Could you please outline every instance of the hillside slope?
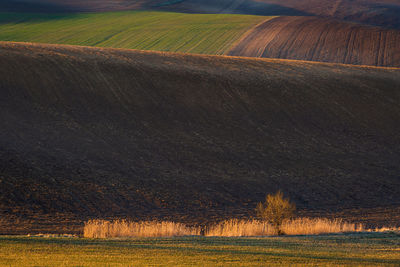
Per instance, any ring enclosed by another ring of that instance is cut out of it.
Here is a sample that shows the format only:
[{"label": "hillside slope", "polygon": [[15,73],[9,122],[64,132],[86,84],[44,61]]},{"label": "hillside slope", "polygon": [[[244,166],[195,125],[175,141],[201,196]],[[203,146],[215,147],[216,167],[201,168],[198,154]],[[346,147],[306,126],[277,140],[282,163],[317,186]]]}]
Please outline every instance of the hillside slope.
[{"label": "hillside slope", "polygon": [[230,215],[251,214],[256,202],[279,189],[292,198],[300,209],[332,211],[343,208],[359,208],[388,207],[400,204],[400,104],[400,69],[350,66],[293,61],[206,56],[81,47],[10,43],[1,42],[0,47],[0,214],[45,214],[59,217],[63,214],[75,214],[81,216],[131,216],[138,218],[161,216],[183,220],[201,220]]},{"label": "hillside slope", "polygon": [[261,2],[267,4],[273,4],[280,5],[285,8],[289,8],[301,12],[305,12],[311,15],[338,19],[342,20],[358,22],[373,25],[400,29],[400,1],[396,0],[287,0],[283,1],[277,0],[258,0],[255,2]]},{"label": "hillside slope", "polygon": [[39,12],[43,13],[50,12],[92,12],[126,10],[163,10],[179,12],[198,13],[215,13],[248,14],[270,16],[278,16],[282,15],[295,16],[302,16],[307,15],[333,18],[361,23],[400,29],[400,2],[397,0],[287,0],[283,1],[277,0],[138,0],[119,0],[115,1],[99,0],[71,0],[67,1],[61,0],[2,0],[0,3],[0,11],[27,12]]},{"label": "hillside slope", "polygon": [[163,9],[168,10],[205,13],[217,13],[257,14],[258,15],[279,16],[283,15],[294,16],[302,16],[306,15],[311,16],[325,17],[374,25],[400,29],[400,2],[396,0],[286,0],[284,1],[278,0],[185,0],[183,1],[176,1],[176,4],[162,6]]},{"label": "hillside slope", "polygon": [[30,14],[0,13],[0,40],[5,41],[49,43],[137,49],[205,54],[225,54],[238,56],[294,59],[351,64],[400,67],[400,31],[313,17],[270,17],[222,14],[217,15],[203,14],[189,14],[165,12],[131,11],[118,12],[63,14]]},{"label": "hillside slope", "polygon": [[302,16],[306,15],[313,16],[325,17],[374,25],[400,29],[400,2],[396,0],[287,0],[283,1],[279,0],[185,0],[183,1],[176,1],[176,4],[163,6],[164,9],[169,10],[205,13],[203,12],[218,13],[227,13],[252,14],[274,16],[286,15],[293,16]]},{"label": "hillside slope", "polygon": [[389,66],[400,67],[400,31],[396,30],[388,30],[376,27],[366,26],[333,20],[310,17],[280,17],[267,21],[250,30],[232,50],[227,54],[239,56],[293,59],[364,65]]},{"label": "hillside slope", "polygon": [[225,54],[232,46],[248,29],[265,20],[271,19],[267,17],[221,14],[217,15],[209,14],[189,14],[166,12],[142,11],[125,11],[119,12],[58,14],[6,13],[0,13],[0,41],[7,41],[48,43],[136,49],[214,54]]}]

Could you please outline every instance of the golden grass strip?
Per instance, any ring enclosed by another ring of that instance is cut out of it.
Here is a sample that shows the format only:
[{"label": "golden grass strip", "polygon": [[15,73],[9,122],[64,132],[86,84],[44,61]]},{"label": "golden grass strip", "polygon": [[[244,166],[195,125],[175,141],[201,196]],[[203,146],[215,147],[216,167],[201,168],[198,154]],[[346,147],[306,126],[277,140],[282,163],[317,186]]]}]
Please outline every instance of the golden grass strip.
[{"label": "golden grass strip", "polygon": [[109,221],[103,220],[90,220],[84,224],[84,237],[93,238],[127,237],[169,237],[176,236],[199,235],[200,232],[198,227],[189,227],[184,224],[167,221],[160,222],[154,221],[134,222],[130,222],[126,220]]},{"label": "golden grass strip", "polygon": [[377,228],[365,230],[368,232],[399,232],[400,234],[400,227],[377,227]]},{"label": "golden grass strip", "polygon": [[324,218],[313,218],[315,219],[307,218],[299,218],[285,222],[282,226],[282,230],[285,234],[290,235],[313,235],[333,233],[354,232],[359,232],[365,230],[362,224],[349,223],[339,219],[334,219],[332,220]]},{"label": "golden grass strip", "polygon": [[206,236],[224,236],[228,237],[241,236],[263,236],[276,235],[275,229],[269,224],[261,221],[255,220],[245,220],[231,219],[229,220],[223,221],[217,224],[212,225],[208,227],[205,233]]},{"label": "golden grass strip", "polygon": [[[209,226],[204,229],[200,227],[191,227],[181,223],[166,221],[159,222],[155,221],[132,222],[125,220],[108,221],[106,220],[91,220],[85,223],[84,228],[84,237],[93,238],[128,237],[166,237],[196,235],[231,237],[250,236],[270,236],[277,235],[276,229],[272,225],[262,221],[256,220],[246,220],[230,219]],[[282,224],[281,229],[285,235],[312,235],[349,232],[357,232],[364,231],[364,227],[360,224],[348,223],[339,219],[309,218],[297,218],[286,222]]]},{"label": "golden grass strip", "polygon": [[[282,224],[281,229],[285,235],[313,235],[333,233],[354,232],[363,231],[363,226],[357,224],[345,222],[339,219],[335,219],[331,220],[322,218],[299,218],[287,221]],[[212,226],[208,228],[205,235],[210,236],[260,236],[277,235],[276,229],[268,223],[257,220],[239,220],[231,219]]]}]

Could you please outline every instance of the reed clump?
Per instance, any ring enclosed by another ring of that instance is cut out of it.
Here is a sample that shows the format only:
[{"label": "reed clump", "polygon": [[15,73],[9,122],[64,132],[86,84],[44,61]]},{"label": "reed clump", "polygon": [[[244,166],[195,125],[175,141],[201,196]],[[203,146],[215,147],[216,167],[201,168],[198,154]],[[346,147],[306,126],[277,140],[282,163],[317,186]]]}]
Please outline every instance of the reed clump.
[{"label": "reed clump", "polygon": [[247,220],[229,219],[231,220],[226,220],[213,225],[209,226],[205,232],[205,236],[224,236],[228,237],[241,236],[264,236],[275,235],[276,233],[275,227],[268,223],[262,221],[256,220]]},{"label": "reed clump", "polygon": [[360,224],[346,222],[340,219],[313,218],[296,218],[288,221],[282,224],[282,231],[287,235],[313,235],[333,233],[356,232],[364,231],[364,225]]},{"label": "reed clump", "polygon": [[85,223],[84,227],[83,236],[90,238],[99,238],[122,237],[168,237],[177,236],[200,235],[200,228],[196,227],[190,227],[185,224],[167,221],[151,221],[133,222],[125,220],[108,221],[106,220],[90,220]]},{"label": "reed clump", "polygon": [[280,228],[280,233],[274,225],[260,220],[236,220],[234,219],[221,222],[208,228],[205,235],[210,236],[262,236],[281,235],[282,233],[288,235],[313,235],[333,233],[354,232],[363,231],[364,227],[360,224],[348,223],[338,219],[331,220],[323,218],[298,218],[283,222]]},{"label": "reed clump", "polygon": [[[278,234],[276,227],[267,222],[258,220],[247,220],[231,219],[216,223],[205,228],[188,226],[182,223],[167,221],[154,221],[132,222],[125,220],[108,221],[106,220],[91,220],[85,223],[84,228],[84,237],[93,238],[132,237],[162,237],[185,236],[195,235],[214,236],[229,237],[252,236],[273,236]],[[349,223],[336,218],[332,220],[323,218],[299,218],[286,221],[281,225],[281,231],[287,235],[312,235],[349,232],[357,232],[364,231],[364,227],[359,224]]]}]

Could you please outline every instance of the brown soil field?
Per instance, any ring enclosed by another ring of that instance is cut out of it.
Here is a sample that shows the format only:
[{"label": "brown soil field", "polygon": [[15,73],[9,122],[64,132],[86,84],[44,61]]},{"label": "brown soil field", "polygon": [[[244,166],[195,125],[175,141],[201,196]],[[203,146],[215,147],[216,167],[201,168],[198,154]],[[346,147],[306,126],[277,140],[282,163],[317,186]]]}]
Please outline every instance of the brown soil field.
[{"label": "brown soil field", "polygon": [[361,65],[390,66],[400,67],[400,31],[333,20],[313,17],[279,17],[274,19],[267,21],[250,30],[244,36],[238,43],[228,54],[231,55],[253,57],[280,58],[327,62],[343,63]]},{"label": "brown soil field", "polygon": [[400,206],[400,69],[344,65],[273,59],[258,59],[215,56],[207,56],[141,51],[1,42],[0,47],[0,222],[2,232],[28,232],[34,228],[48,232],[56,226],[70,232],[86,218],[130,218],[139,219],[160,218],[191,222],[201,222],[230,217],[252,216],[257,202],[280,189],[295,202],[301,214],[338,215],[359,220],[370,217],[372,223],[383,224],[398,222],[396,212]]},{"label": "brown soil field", "polygon": [[257,0],[264,3],[275,4],[295,10],[305,12],[311,15],[334,18],[344,20],[359,22],[368,24],[393,28],[400,28],[400,1],[396,0],[299,0],[288,0],[284,1],[274,0]]}]

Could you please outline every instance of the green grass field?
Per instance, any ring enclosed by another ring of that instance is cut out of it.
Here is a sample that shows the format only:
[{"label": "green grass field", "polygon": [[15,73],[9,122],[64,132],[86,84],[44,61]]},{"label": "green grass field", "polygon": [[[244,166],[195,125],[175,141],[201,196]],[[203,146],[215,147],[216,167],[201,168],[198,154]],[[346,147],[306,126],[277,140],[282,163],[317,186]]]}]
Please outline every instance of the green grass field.
[{"label": "green grass field", "polygon": [[164,12],[132,11],[97,13],[85,14],[50,14],[45,15],[33,14],[0,13],[0,41],[32,42],[121,48],[210,54],[224,54],[241,36],[245,31],[268,17],[223,14],[219,15],[211,14],[187,14]]},{"label": "green grass field", "polygon": [[173,238],[123,239],[46,238],[42,237],[0,236],[0,265],[23,266],[61,266],[65,265],[74,266],[163,266],[167,265],[174,266],[223,266],[266,266],[277,265],[360,266],[400,266],[400,235],[395,233],[364,233],[362,234],[314,236],[254,238],[215,238],[195,237]]}]

